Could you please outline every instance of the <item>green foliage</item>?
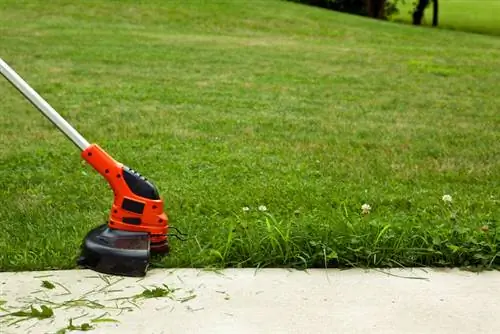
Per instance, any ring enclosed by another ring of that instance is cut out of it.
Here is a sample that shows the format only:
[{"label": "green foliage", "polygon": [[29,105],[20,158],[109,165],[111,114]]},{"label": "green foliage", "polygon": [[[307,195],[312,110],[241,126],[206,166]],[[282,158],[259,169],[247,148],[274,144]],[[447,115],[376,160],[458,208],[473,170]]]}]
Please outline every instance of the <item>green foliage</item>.
[{"label": "green foliage", "polygon": [[[315,6],[332,10],[342,12],[358,15],[367,16],[368,14],[367,0],[286,0],[289,1]],[[398,2],[403,2],[406,0],[388,0],[385,4],[385,14],[389,17],[395,14],[399,13],[398,6]]]},{"label": "green foliage", "polygon": [[367,15],[366,0],[287,0],[289,1],[296,2],[313,6],[315,6],[332,10],[354,14],[363,15]]},{"label": "green foliage", "polygon": [[[476,33],[490,35],[500,36],[500,26],[498,18],[500,15],[500,1],[492,1],[480,2],[456,0],[448,0],[444,1],[439,1],[439,28],[442,29]],[[406,0],[398,4],[398,13],[392,16],[391,20],[400,23],[411,24],[418,0]],[[425,15],[422,21],[422,26],[430,26],[432,22],[433,10],[433,6],[428,6],[425,10]],[[433,3],[430,0],[429,4]]]},{"label": "green foliage", "polygon": [[198,263],[212,263],[221,268],[228,267],[266,267],[271,266],[300,268],[321,267],[339,267],[343,268],[355,266],[367,267],[432,266],[450,267],[460,263],[463,267],[486,268],[500,267],[500,234],[497,228],[497,220],[491,219],[482,226],[474,228],[462,224],[456,214],[444,207],[442,215],[438,215],[433,219],[409,222],[403,219],[387,222],[382,216],[370,214],[360,215],[344,207],[339,210],[347,210],[343,220],[334,225],[310,221],[298,218],[285,221],[277,221],[270,213],[257,220],[241,219],[237,222],[221,226],[223,239],[219,234],[209,242],[205,241],[198,255]]}]

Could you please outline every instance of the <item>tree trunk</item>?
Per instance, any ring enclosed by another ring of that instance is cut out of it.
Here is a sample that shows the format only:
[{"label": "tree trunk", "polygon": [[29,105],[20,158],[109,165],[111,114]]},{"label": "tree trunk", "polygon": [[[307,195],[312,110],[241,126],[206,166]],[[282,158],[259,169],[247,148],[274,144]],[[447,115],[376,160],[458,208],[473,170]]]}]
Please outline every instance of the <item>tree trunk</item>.
[{"label": "tree trunk", "polygon": [[386,0],[367,0],[368,16],[372,18],[383,19],[385,18],[385,10]]},{"label": "tree trunk", "polygon": [[416,25],[421,25],[424,14],[425,9],[428,5],[429,4],[429,0],[419,0],[418,4],[417,5],[413,14],[413,24]]},{"label": "tree trunk", "polygon": [[432,25],[435,27],[438,26],[439,14],[439,7],[438,0],[433,0],[433,21]]}]

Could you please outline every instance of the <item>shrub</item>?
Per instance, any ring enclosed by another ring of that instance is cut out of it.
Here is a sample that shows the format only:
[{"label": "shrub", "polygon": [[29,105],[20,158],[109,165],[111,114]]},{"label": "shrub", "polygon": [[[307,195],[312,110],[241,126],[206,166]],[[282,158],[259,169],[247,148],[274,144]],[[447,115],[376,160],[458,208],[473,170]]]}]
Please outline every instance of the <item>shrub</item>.
[{"label": "shrub", "polygon": [[[290,1],[315,6],[332,10],[342,12],[358,15],[369,16],[368,4],[370,0],[291,0],[287,0]],[[384,18],[392,15],[399,12],[397,6],[400,0],[386,0],[385,3]],[[376,2],[381,0],[371,0],[372,1]]]}]

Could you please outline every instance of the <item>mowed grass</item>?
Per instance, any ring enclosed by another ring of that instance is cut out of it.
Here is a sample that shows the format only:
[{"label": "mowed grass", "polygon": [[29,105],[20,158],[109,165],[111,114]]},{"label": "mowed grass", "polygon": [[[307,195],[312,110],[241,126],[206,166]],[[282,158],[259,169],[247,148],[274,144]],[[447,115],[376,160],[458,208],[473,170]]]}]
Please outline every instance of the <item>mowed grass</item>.
[{"label": "mowed grass", "polygon": [[[500,23],[498,19],[500,15],[500,0],[483,0],[479,1],[467,0],[439,0],[439,28],[476,33],[500,36]],[[411,23],[414,5],[412,0],[400,0],[398,6],[400,13],[391,18],[397,22]],[[433,8],[432,3],[425,11],[425,15],[423,21],[423,26],[427,27],[432,26]]]},{"label": "mowed grass", "polygon": [[[28,4],[10,0],[0,3],[1,56],[90,141],[96,142],[118,160],[139,171],[155,182],[166,202],[170,223],[189,235],[186,243],[171,238],[172,254],[155,260],[155,265],[172,267],[279,266],[301,267],[348,266],[375,267],[398,266],[467,266],[494,267],[500,264],[498,223],[500,218],[500,113],[500,38],[458,32],[427,29],[376,21],[281,1],[220,1],[207,3],[168,1],[32,1]],[[82,239],[90,229],[104,222],[112,202],[112,193],[102,178],[82,162],[77,149],[5,81],[0,84],[0,192],[0,269],[5,270],[26,270],[75,267]],[[363,203],[372,206],[368,214],[361,213]],[[452,203],[442,201],[443,195],[452,195]]]}]

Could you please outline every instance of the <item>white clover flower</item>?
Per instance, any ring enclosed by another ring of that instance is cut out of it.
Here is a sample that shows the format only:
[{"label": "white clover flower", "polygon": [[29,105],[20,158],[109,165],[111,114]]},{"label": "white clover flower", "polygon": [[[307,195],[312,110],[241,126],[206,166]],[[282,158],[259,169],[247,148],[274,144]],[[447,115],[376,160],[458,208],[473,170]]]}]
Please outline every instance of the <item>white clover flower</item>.
[{"label": "white clover flower", "polygon": [[244,207],[241,209],[245,212],[251,211],[250,210],[250,208],[248,207]]},{"label": "white clover flower", "polygon": [[371,208],[371,206],[370,205],[365,203],[365,205],[364,203],[361,207],[363,215],[364,214],[368,214],[370,212]]},{"label": "white clover flower", "polygon": [[451,195],[446,194],[446,195],[443,196],[442,199],[444,202],[452,202],[452,199]]},{"label": "white clover flower", "polygon": [[263,205],[260,205],[258,208],[259,211],[267,211],[267,207]]}]

